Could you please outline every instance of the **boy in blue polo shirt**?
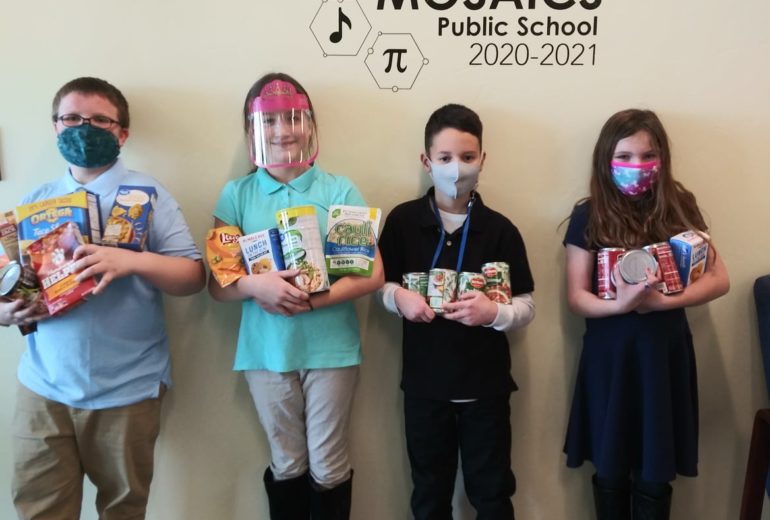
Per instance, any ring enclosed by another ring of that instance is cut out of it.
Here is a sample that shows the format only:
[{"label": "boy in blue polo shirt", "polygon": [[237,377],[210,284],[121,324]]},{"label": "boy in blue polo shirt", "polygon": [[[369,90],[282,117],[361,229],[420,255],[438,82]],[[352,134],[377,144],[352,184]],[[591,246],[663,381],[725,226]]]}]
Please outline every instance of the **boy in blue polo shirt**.
[{"label": "boy in blue polo shirt", "polygon": [[[505,331],[526,326],[534,318],[533,285],[524,244],[516,227],[506,217],[486,206],[475,189],[486,156],[482,149],[482,124],[477,114],[463,105],[451,104],[435,110],[425,126],[425,151],[420,160],[435,184],[424,197],[396,206],[386,219],[379,243],[387,281],[380,294],[387,309],[403,317],[403,388],[406,438],[413,483],[411,505],[415,520],[452,519],[452,499],[460,451],[466,494],[477,512],[477,520],[512,520],[514,516],[511,498],[516,488],[510,460],[511,440],[509,396],[516,387],[510,373],[511,360]],[[425,297],[400,287],[403,274],[439,268],[480,273],[482,265],[489,262],[507,262],[510,267],[511,304],[494,303],[482,292],[465,293],[457,302],[444,304],[440,317],[426,302]]]},{"label": "boy in blue polo shirt", "polygon": [[106,221],[119,185],[150,186],[159,194],[144,252],[96,245],[81,245],[75,253],[80,280],[96,275],[98,283],[90,300],[66,313],[52,317],[36,314],[19,301],[0,304],[0,325],[37,323],[37,331],[28,336],[28,347],[22,356],[18,372],[19,384],[13,428],[14,448],[13,499],[19,518],[52,519],[80,517],[83,475],[87,475],[97,488],[97,508],[100,518],[144,518],[153,470],[153,449],[159,430],[161,397],[170,383],[170,361],[161,294],[188,295],[201,291],[206,279],[200,255],[176,201],[154,178],[125,168],[118,156],[129,134],[128,104],[120,91],[102,79],[82,77],[63,85],[53,100],[53,121],[60,152],[69,165],[64,177],[41,186],[22,199],[25,204],[85,189],[99,195],[102,221]]}]

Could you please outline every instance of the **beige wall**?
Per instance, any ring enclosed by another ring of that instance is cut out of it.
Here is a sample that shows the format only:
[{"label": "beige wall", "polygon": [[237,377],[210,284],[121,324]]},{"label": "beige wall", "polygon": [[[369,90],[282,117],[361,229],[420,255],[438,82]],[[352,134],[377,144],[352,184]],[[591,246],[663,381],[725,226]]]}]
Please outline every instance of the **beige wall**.
[{"label": "beige wall", "polygon": [[[689,311],[698,356],[701,420],[700,477],[675,482],[674,518],[725,519],[737,516],[753,411],[766,404],[751,289],[754,278],[769,271],[770,241],[767,212],[770,94],[770,4],[763,0],[724,1],[606,0],[599,10],[596,67],[470,67],[470,39],[436,36],[437,13],[423,6],[416,12],[376,12],[375,0],[359,0],[374,27],[366,42],[369,46],[378,32],[413,32],[429,62],[410,91],[378,90],[362,62],[366,46],[358,58],[324,57],[307,28],[320,2],[234,0],[227,2],[41,0],[34,2],[0,0],[0,208],[11,208],[30,188],[63,173],[49,119],[49,101],[60,84],[81,74],[102,76],[122,88],[132,106],[133,126],[123,156],[130,167],[154,174],[176,195],[201,246],[220,187],[246,171],[247,163],[239,126],[240,103],[248,87],[261,73],[278,68],[297,76],[309,90],[320,118],[322,166],[353,178],[368,200],[387,212],[398,202],[417,196],[426,185],[418,164],[424,122],[432,108],[454,100],[476,108],[486,124],[485,146],[488,156],[480,187],[486,201],[518,225],[526,241],[536,283],[537,318],[524,332],[512,334],[513,373],[522,390],[512,396],[513,455],[519,488],[514,500],[522,519],[588,518],[591,510],[588,468],[567,471],[561,449],[583,326],[564,306],[562,231],[556,229],[576,199],[586,194],[590,152],[601,124],[613,111],[632,106],[654,108],[661,116],[673,142],[675,175],[696,194],[731,273],[732,291],[719,301]],[[266,518],[266,504],[260,478],[269,454],[242,378],[230,371],[239,317],[238,305],[217,304],[204,294],[166,300],[173,349],[175,386],[167,397],[148,518],[193,520]],[[399,323],[367,298],[358,303],[366,354],[354,410],[352,448],[355,470],[354,518],[388,520],[407,517],[410,484],[402,434]],[[14,329],[1,329],[0,336],[0,431],[9,431],[15,392],[15,367],[25,345]],[[14,517],[8,493],[12,455],[8,434],[0,437],[0,518]],[[492,15],[499,20],[518,16],[508,1],[493,12],[469,13],[455,6],[453,17]],[[93,520],[93,490],[88,489],[84,518]],[[544,19],[551,11],[538,2],[538,9],[523,15]],[[575,7],[564,16],[581,19],[584,13]],[[473,517],[459,500],[464,520]]]}]

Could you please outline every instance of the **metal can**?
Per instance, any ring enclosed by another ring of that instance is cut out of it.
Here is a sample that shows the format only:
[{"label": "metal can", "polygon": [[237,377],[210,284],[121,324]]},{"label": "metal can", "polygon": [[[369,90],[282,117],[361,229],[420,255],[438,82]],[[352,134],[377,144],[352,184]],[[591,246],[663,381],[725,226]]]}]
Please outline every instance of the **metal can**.
[{"label": "metal can", "polygon": [[645,281],[647,277],[647,269],[657,272],[657,263],[652,254],[642,249],[627,250],[618,260],[619,264],[619,271],[624,281],[629,284],[637,284]]},{"label": "metal can", "polygon": [[[30,268],[26,266],[21,266],[17,261],[11,261],[0,270],[0,299],[11,301],[18,299],[24,300],[26,305],[38,305],[41,311],[45,309],[41,303],[41,289],[34,271]],[[36,323],[26,325],[19,325],[19,329],[23,336],[33,332],[37,329]]]},{"label": "metal can", "polygon": [[422,272],[411,272],[402,274],[402,287],[410,291],[420,293],[423,297],[427,298],[428,278],[428,273]]},{"label": "metal can", "polygon": [[471,292],[484,292],[486,284],[486,281],[484,277],[481,273],[467,272],[460,272],[458,280],[458,294],[457,292],[458,299],[464,294]]},{"label": "metal can", "polygon": [[616,291],[612,275],[615,266],[622,255],[626,250],[622,248],[601,248],[597,254],[597,292],[600,299],[611,300],[616,298]]},{"label": "metal can", "polygon": [[660,242],[643,247],[643,249],[653,255],[659,264],[662,276],[662,281],[658,284],[657,289],[664,294],[672,294],[680,292],[684,289],[678,270],[671,246],[668,242]]},{"label": "metal can", "polygon": [[438,315],[443,313],[443,304],[456,301],[457,282],[458,276],[457,271],[446,269],[431,269],[429,273],[427,290],[428,304]]},{"label": "metal can", "polygon": [[512,296],[510,285],[510,266],[505,262],[490,262],[482,265],[481,270],[485,280],[485,294],[494,302],[506,304],[510,304]]}]

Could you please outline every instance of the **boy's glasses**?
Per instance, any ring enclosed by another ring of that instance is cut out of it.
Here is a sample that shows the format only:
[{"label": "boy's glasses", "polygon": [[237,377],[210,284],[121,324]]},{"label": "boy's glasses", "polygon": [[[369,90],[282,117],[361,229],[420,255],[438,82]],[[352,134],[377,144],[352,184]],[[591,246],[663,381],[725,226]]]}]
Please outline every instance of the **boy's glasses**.
[{"label": "boy's glasses", "polygon": [[65,115],[54,117],[54,121],[60,121],[65,127],[76,127],[86,123],[94,127],[104,129],[108,129],[115,125],[121,124],[119,122],[103,115],[96,115],[89,118],[82,117],[78,114],[65,114]]}]

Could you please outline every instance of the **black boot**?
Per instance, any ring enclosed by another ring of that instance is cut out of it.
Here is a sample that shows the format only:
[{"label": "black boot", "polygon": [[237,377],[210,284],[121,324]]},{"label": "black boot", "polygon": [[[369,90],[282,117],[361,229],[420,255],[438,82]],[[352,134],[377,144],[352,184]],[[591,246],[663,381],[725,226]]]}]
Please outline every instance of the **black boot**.
[{"label": "black boot", "polygon": [[352,472],[351,477],[342,483],[331,489],[324,489],[314,484],[316,483],[311,484],[310,503],[312,520],[349,520],[350,516],[352,492]]},{"label": "black boot", "polygon": [[307,474],[287,480],[275,481],[272,472],[268,467],[264,475],[264,482],[268,497],[270,516],[271,520],[310,520],[310,480]]},{"label": "black boot", "polygon": [[630,496],[630,483],[626,480],[620,480],[613,482],[612,486],[607,485],[595,475],[592,478],[597,520],[629,520],[631,515]]},{"label": "black boot", "polygon": [[672,494],[672,489],[670,485],[666,483],[662,487],[661,493],[657,496],[652,496],[639,489],[635,485],[633,493],[633,520],[669,520]]}]

